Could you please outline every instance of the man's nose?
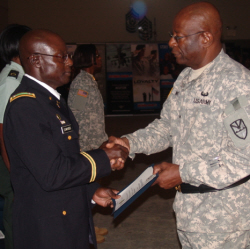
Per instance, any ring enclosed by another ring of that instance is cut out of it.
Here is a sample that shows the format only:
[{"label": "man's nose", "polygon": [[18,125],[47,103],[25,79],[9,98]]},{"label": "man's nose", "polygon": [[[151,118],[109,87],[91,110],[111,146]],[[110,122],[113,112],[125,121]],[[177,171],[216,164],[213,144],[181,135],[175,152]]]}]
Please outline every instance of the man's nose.
[{"label": "man's nose", "polygon": [[175,37],[171,37],[168,44],[170,44],[168,45],[172,48],[175,46],[177,46],[177,43],[175,39],[173,38]]}]

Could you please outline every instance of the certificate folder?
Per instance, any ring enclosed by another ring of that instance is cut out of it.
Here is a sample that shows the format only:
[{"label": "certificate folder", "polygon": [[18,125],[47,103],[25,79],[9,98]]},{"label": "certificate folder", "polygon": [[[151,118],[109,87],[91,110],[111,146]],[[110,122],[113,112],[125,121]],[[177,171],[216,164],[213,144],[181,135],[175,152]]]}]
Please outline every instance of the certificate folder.
[{"label": "certificate folder", "polygon": [[138,177],[130,184],[117,194],[121,196],[119,199],[112,199],[114,206],[113,213],[114,219],[121,213],[135,200],[146,190],[150,187],[157,178],[158,174],[154,175],[153,172],[153,165],[151,165]]}]

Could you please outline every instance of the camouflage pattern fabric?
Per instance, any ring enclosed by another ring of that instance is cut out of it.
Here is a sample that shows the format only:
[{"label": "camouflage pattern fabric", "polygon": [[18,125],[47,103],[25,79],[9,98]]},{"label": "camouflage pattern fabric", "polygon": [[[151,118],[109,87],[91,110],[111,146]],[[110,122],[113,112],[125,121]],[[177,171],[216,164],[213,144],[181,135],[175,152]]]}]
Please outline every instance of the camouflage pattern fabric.
[{"label": "camouflage pattern fabric", "polygon": [[[145,128],[137,131],[132,134],[125,135],[129,140],[131,149],[129,155],[133,158],[136,153],[150,154],[162,151],[169,147],[173,147],[173,163],[180,165],[180,174],[183,182],[197,186],[204,184],[216,188],[223,188],[234,183],[250,174],[250,149],[248,140],[250,136],[249,132],[250,126],[250,71],[240,64],[234,61],[227,55],[222,50],[212,63],[204,70],[198,78],[189,82],[190,68],[185,68],[176,81],[170,95],[164,104],[160,118],[154,121]],[[205,233],[219,233],[250,229],[250,180],[242,185],[226,190],[201,194],[184,194],[177,192],[174,203],[177,221],[177,228],[183,231]]]},{"label": "camouflage pattern fabric", "polygon": [[79,139],[81,150],[84,151],[100,148],[99,147],[102,143],[108,139],[107,135],[105,131],[104,106],[102,97],[98,87],[97,83],[92,75],[83,70],[80,71],[80,72],[72,82],[70,88],[68,100],[68,104],[71,109],[72,110],[79,125],[79,131],[80,135]]},{"label": "camouflage pattern fabric", "polygon": [[220,233],[216,234],[216,233],[209,234],[193,233],[185,232],[178,230],[178,235],[182,245],[182,249],[237,249],[250,249],[250,243],[249,241],[250,231],[238,231],[230,233]]}]

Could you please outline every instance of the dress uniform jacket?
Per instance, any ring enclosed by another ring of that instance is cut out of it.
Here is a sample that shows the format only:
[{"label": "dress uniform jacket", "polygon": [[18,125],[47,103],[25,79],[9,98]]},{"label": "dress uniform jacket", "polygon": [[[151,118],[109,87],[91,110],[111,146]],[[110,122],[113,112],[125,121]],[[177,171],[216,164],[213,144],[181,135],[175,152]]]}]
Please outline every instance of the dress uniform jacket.
[{"label": "dress uniform jacket", "polygon": [[[4,199],[3,223],[5,232],[5,238],[4,242],[5,246],[5,249],[13,249],[12,228],[12,211],[13,199],[14,199],[13,195],[13,191],[10,180],[10,174],[0,154],[0,194]],[[8,102],[10,96],[19,85],[24,73],[22,66],[15,62],[11,61],[11,63],[5,65],[0,74],[0,124],[4,123],[3,122],[4,114],[6,106]]]},{"label": "dress uniform jacket", "polygon": [[[141,153],[150,154],[162,151],[173,146],[173,163],[179,165],[180,174],[183,182],[196,186],[203,184],[218,189],[225,188],[250,175],[250,137],[249,133],[250,125],[250,71],[240,64],[233,60],[227,55],[223,51],[209,64],[197,79],[189,81],[190,68],[186,68],[179,76],[174,85],[173,90],[164,104],[161,114],[161,118],[156,120],[144,129],[139,130],[132,134],[125,135],[130,141],[130,157],[135,153]],[[191,194],[184,194],[177,192],[174,204],[174,208],[177,219],[177,228],[183,231],[195,233],[220,233],[250,230],[250,181],[247,182],[236,187],[225,190],[215,192]]]},{"label": "dress uniform jacket", "polygon": [[87,152],[80,152],[78,137],[78,125],[70,109],[60,101],[46,89],[25,75],[19,86],[13,94],[6,109],[4,121],[4,137],[11,166],[11,178],[15,194],[13,216],[14,249],[80,249],[89,248],[89,239],[95,242],[95,237],[91,209],[91,199],[99,184],[92,182],[101,177],[108,175],[111,171],[109,159],[104,151],[99,149]]}]

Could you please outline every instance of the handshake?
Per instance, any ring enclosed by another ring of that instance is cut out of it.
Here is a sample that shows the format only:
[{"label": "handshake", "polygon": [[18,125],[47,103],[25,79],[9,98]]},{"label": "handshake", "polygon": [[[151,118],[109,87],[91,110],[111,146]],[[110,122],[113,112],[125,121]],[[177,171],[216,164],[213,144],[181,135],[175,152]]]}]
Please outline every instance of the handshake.
[{"label": "handshake", "polygon": [[[129,140],[125,137],[119,138],[112,136],[110,136],[108,140],[101,145],[100,149],[103,149],[106,153],[110,160],[111,168],[114,172],[114,170],[119,170],[123,169],[126,160],[128,156],[130,151],[130,147]],[[159,174],[159,176],[153,185],[158,184],[161,188],[168,189],[175,187],[182,183],[182,178],[181,180],[179,169],[179,165],[174,164],[165,162],[162,162],[162,163],[154,165],[154,169],[153,174]]]},{"label": "handshake", "polygon": [[[126,137],[118,138],[111,135],[108,140],[101,145],[100,148],[105,151],[110,161],[111,169],[114,171],[123,169],[126,160],[128,156],[130,151],[130,146],[129,141]],[[174,164],[166,162],[162,162],[162,163],[154,165],[153,174],[158,174],[159,176],[153,184],[154,185],[158,184],[161,188],[168,189],[175,187],[182,183],[182,178],[181,180],[179,169],[179,165]],[[98,204],[104,207],[108,206],[113,207],[113,203],[111,198],[115,199],[119,199],[118,190],[107,188],[99,188],[93,196],[93,200]]]},{"label": "handshake", "polygon": [[110,136],[108,140],[101,145],[100,148],[101,149],[105,151],[110,161],[111,167],[111,168],[113,171],[117,170],[121,170],[124,166],[126,160],[129,154],[130,148],[128,139],[124,137],[123,138],[119,138],[112,136]]}]

